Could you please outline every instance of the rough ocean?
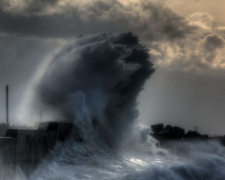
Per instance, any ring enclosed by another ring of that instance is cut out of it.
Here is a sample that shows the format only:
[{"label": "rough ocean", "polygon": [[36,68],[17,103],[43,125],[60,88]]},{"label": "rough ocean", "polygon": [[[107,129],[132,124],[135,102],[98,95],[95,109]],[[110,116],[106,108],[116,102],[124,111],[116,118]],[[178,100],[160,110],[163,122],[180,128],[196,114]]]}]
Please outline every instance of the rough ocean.
[{"label": "rough ocean", "polygon": [[[137,107],[138,103],[137,98],[145,82],[154,72],[154,67],[150,60],[149,50],[144,46],[139,43],[138,37],[131,33],[126,33],[114,34],[106,33],[98,35],[82,37],[62,49],[51,62],[38,87],[39,96],[38,97],[41,101],[41,106],[49,110],[49,116],[65,121],[73,122],[76,126],[70,138],[63,143],[57,145],[39,165],[29,178],[33,180],[81,180],[85,179],[96,180],[101,179],[142,180],[146,180],[150,179],[155,180],[224,180],[225,178],[225,148],[214,142],[182,143],[171,143],[170,148],[163,149],[157,146],[157,141],[149,135],[149,128],[141,125],[137,122],[138,112]],[[18,166],[15,179],[18,180],[27,180]]]}]

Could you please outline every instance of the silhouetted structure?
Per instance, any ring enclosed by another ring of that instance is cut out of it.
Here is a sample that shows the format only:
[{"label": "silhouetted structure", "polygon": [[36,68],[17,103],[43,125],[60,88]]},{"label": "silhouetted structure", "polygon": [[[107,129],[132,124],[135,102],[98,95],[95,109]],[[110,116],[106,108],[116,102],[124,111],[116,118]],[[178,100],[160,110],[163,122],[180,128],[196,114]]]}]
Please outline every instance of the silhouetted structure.
[{"label": "silhouetted structure", "polygon": [[185,134],[185,130],[182,128],[175,126],[168,125],[164,127],[164,125],[162,124],[158,124],[154,125],[151,125],[151,129],[153,133],[150,134],[161,142],[165,142],[173,140],[183,141],[192,140],[205,140],[209,139],[208,135],[202,135],[196,131],[189,131],[186,133]]},{"label": "silhouetted structure", "polygon": [[[22,170],[28,175],[49,152],[54,146],[57,142],[61,142],[66,140],[73,131],[73,123],[51,122],[47,122],[43,123],[40,123],[38,129],[34,130],[24,129],[7,129],[5,136],[0,138],[0,153],[3,163],[10,169],[15,169],[15,165],[19,165]],[[77,139],[80,140],[79,133],[77,128],[75,128],[75,134],[78,136]]]}]

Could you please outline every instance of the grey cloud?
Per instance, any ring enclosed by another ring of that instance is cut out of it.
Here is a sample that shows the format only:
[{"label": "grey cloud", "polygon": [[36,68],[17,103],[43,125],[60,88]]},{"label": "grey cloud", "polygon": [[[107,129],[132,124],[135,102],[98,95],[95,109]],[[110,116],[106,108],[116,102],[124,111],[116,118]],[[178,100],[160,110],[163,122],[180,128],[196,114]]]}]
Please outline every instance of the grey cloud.
[{"label": "grey cloud", "polygon": [[224,47],[225,43],[225,42],[224,38],[220,36],[217,34],[211,34],[207,36],[204,41],[205,41],[204,44],[205,49],[209,51],[212,51],[216,49],[216,48],[220,48]]},{"label": "grey cloud", "polygon": [[0,7],[6,12],[11,12],[11,14],[22,14],[28,16],[29,16],[29,14],[41,15],[41,14],[45,13],[46,9],[50,8],[56,5],[60,1],[58,0],[37,0],[39,1],[31,0],[14,1],[8,0],[2,0],[0,3]]},{"label": "grey cloud", "polygon": [[[188,34],[192,32],[195,28],[186,24],[185,19],[176,15],[161,2],[147,2],[141,1],[134,4],[126,5],[121,4],[119,1],[115,0],[105,1],[100,0],[96,1],[85,2],[75,1],[65,1],[65,6],[61,7],[59,2],[55,1],[51,2],[43,1],[44,2],[32,1],[26,5],[29,10],[19,12],[13,11],[13,7],[7,9],[3,4],[0,13],[0,19],[1,25],[0,30],[5,32],[14,33],[40,37],[60,37],[64,38],[88,33],[111,32],[132,31],[140,36],[144,41],[157,40],[183,38]],[[52,12],[44,11],[44,9],[49,8]],[[38,9],[33,12],[32,8]],[[43,8],[39,8],[39,6],[43,6]],[[36,12],[40,11],[40,15]],[[26,4],[25,1],[20,1],[22,2]],[[59,1],[63,3],[64,1]]]},{"label": "grey cloud", "polygon": [[[1,24],[0,29],[3,32],[46,38],[70,38],[82,34],[90,34],[102,32],[126,32],[131,30],[135,33],[139,35],[142,42],[152,49],[152,57],[157,61],[155,65],[162,66],[184,71],[193,70],[201,72],[222,68],[223,61],[224,35],[220,27],[213,29],[214,18],[209,14],[201,12],[197,12],[185,19],[175,14],[161,1],[157,2],[153,1],[148,2],[140,1],[129,5],[125,5],[116,0],[105,1],[99,0],[94,2],[90,1],[81,2],[75,1],[48,1],[31,1],[27,4],[22,0],[21,9],[25,7],[28,9],[35,7],[44,6],[36,11],[13,11],[14,6],[8,2],[8,8],[3,4],[0,13],[0,20]],[[51,9],[48,8],[51,3]]]},{"label": "grey cloud", "polygon": [[211,74],[224,75],[225,45],[225,41],[223,32],[221,31],[221,27],[214,29],[211,27],[213,24],[212,17],[206,13],[196,13],[187,18],[187,23],[197,28],[185,37],[178,39],[175,41],[169,41],[167,40],[149,43],[149,47],[152,49],[151,53],[156,66],[177,71],[192,71],[196,73],[207,73]]},{"label": "grey cloud", "polygon": [[57,16],[51,17],[42,17],[38,16],[32,17],[14,16],[9,14],[7,14],[2,11],[0,11],[0,31],[12,34],[17,34],[25,36],[29,36],[47,38],[56,38],[74,36],[76,31],[75,27],[72,26],[72,22],[65,18],[66,17],[55,15]]}]

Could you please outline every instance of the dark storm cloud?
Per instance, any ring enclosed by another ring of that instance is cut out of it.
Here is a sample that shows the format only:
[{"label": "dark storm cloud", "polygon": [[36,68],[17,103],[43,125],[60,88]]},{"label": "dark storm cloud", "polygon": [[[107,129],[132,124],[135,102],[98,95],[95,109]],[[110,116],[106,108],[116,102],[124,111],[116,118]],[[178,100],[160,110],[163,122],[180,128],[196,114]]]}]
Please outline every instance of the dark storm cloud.
[{"label": "dark storm cloud", "polygon": [[56,5],[59,1],[60,0],[37,0],[39,1],[33,0],[25,0],[24,4],[25,3],[26,3],[26,7],[23,11],[23,12],[28,14],[33,13],[34,13],[34,14],[39,12],[43,10],[44,8],[49,7]]},{"label": "dark storm cloud", "polygon": [[217,34],[212,34],[208,35],[205,39],[204,46],[206,50],[211,51],[215,50],[215,49],[224,47],[225,43],[225,41],[222,37]]},{"label": "dark storm cloud", "polygon": [[58,15],[46,17],[35,16],[33,17],[15,16],[8,14],[4,13],[1,9],[0,14],[0,31],[13,34],[20,34],[24,36],[29,36],[49,38],[54,38],[63,37],[74,36],[75,34],[76,26],[71,28],[70,25],[71,27],[72,22],[65,18],[65,17]]},{"label": "dark storm cloud", "polygon": [[125,5],[116,0],[104,1],[99,0],[94,2],[64,1],[30,1],[27,4],[25,0],[21,0],[17,7],[7,1],[3,1],[2,6],[1,4],[0,19],[1,25],[0,30],[6,32],[35,36],[50,37],[68,37],[88,33],[129,31],[131,30],[141,36],[142,39],[149,40],[157,40],[182,38],[191,32],[194,28],[186,24],[184,19],[176,15],[161,2],[146,2],[142,1],[129,5]]},{"label": "dark storm cloud", "polygon": [[177,71],[192,71],[195,73],[208,73],[216,75],[220,75],[224,74],[225,50],[225,42],[224,35],[220,30],[216,31],[210,26],[209,21],[204,20],[202,23],[202,14],[197,12],[194,16],[194,22],[192,18],[186,18],[188,19],[187,23],[192,24],[197,28],[194,32],[183,38],[179,39],[175,41],[169,41],[167,40],[149,43],[151,50],[152,58],[156,65],[169,69]]},{"label": "dark storm cloud", "polygon": [[50,8],[53,6],[58,5],[56,4],[60,1],[58,0],[37,0],[39,1],[33,0],[22,0],[16,1],[6,0],[2,0],[0,3],[0,5],[4,11],[12,11],[12,14],[15,14],[20,13],[24,15],[35,14],[37,15],[45,11],[46,8]]},{"label": "dark storm cloud", "polygon": [[[153,65],[149,60],[148,50],[138,42],[138,38],[131,33],[126,33],[117,35],[107,34],[103,34],[88,38],[82,38],[79,41],[64,48],[53,60],[40,84],[40,97],[44,103],[55,110],[63,118],[68,121],[76,122],[80,129],[85,128],[86,130],[92,126],[92,128],[99,128],[99,132],[106,142],[108,144],[112,146],[117,145],[118,140],[122,138],[127,131],[133,124],[138,114],[136,107],[137,104],[136,99],[146,79],[154,72]],[[87,131],[91,132],[91,129]]]}]

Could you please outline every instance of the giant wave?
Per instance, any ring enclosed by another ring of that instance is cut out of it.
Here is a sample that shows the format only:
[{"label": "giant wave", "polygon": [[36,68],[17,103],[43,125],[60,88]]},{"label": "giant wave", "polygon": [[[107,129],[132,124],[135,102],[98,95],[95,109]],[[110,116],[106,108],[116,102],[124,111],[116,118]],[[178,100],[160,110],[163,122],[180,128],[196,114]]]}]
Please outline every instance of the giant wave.
[{"label": "giant wave", "polygon": [[[70,138],[63,143],[57,144],[54,149],[32,174],[28,179],[37,180],[75,180],[88,179],[92,180],[103,179],[140,180],[154,179],[155,180],[175,180],[206,179],[221,180],[225,179],[225,149],[216,142],[178,143],[170,144],[174,148],[164,149],[157,146],[157,142],[149,134],[149,129],[141,126],[137,120],[138,113],[137,106],[137,98],[145,82],[151,75],[154,71],[153,65],[150,61],[149,50],[139,43],[138,37],[131,33],[124,33],[114,34],[106,33],[98,35],[82,37],[75,42],[63,48],[53,60],[39,84],[39,98],[42,102],[41,106],[45,107],[53,118],[73,122],[76,126]],[[27,179],[18,168],[16,179],[21,180]],[[82,142],[77,140],[78,136],[82,138]]]}]

